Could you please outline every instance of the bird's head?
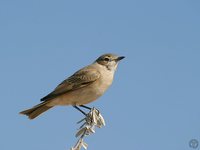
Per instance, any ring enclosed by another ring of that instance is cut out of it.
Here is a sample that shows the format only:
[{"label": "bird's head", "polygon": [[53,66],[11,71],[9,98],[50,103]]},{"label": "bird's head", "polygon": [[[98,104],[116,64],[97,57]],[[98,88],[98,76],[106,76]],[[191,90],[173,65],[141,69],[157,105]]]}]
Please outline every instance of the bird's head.
[{"label": "bird's head", "polygon": [[109,70],[113,70],[115,71],[118,65],[119,61],[123,59],[124,58],[125,58],[124,56],[120,56],[113,54],[105,54],[101,56],[96,60],[97,63],[103,66],[104,66]]}]

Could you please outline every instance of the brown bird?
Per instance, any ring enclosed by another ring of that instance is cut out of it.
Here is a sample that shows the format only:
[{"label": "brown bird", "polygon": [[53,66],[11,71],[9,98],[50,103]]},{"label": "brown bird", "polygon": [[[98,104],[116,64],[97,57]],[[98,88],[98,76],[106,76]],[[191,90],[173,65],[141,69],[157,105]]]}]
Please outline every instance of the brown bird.
[{"label": "brown bird", "polygon": [[41,103],[29,109],[25,110],[19,113],[22,114],[26,115],[30,118],[28,119],[33,119],[42,113],[53,107],[57,105],[71,105],[80,111],[85,114],[78,106],[84,107],[85,108],[90,109],[92,108],[88,107],[84,105],[87,104],[93,101],[94,101],[102,95],[104,94],[104,93],[112,83],[115,71],[116,71],[118,64],[119,61],[125,57],[123,56],[118,56],[114,54],[105,54],[101,56],[93,63],[83,68],[76,72],[71,76],[62,82],[49,94],[41,99]]}]

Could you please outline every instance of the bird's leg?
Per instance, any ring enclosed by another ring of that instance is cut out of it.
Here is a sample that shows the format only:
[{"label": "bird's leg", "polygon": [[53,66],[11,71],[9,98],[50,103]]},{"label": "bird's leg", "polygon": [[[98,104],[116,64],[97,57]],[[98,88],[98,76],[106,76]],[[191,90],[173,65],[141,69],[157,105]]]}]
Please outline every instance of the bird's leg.
[{"label": "bird's leg", "polygon": [[86,109],[90,110],[93,109],[89,107],[84,105],[80,105],[80,107],[86,108]]},{"label": "bird's leg", "polygon": [[77,106],[72,106],[75,108],[79,111],[86,116],[87,116],[87,114]]}]

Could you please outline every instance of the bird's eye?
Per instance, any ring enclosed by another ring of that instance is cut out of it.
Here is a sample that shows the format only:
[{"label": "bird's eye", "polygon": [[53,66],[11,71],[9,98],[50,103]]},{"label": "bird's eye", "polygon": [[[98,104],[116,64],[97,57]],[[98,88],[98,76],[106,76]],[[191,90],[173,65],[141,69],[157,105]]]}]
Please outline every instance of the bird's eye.
[{"label": "bird's eye", "polygon": [[110,61],[110,59],[106,57],[106,58],[103,59],[106,61]]}]

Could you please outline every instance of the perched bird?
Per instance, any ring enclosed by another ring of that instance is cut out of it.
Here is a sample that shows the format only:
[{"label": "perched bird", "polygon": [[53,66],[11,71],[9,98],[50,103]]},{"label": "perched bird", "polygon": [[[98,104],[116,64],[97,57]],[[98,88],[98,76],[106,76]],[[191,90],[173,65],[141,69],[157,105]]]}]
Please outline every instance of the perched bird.
[{"label": "perched bird", "polygon": [[88,109],[90,109],[91,108],[84,105],[94,101],[98,98],[104,94],[104,93],[112,83],[115,71],[116,71],[119,61],[126,57],[122,56],[118,56],[114,54],[105,54],[101,56],[93,63],[83,68],[76,72],[71,76],[62,82],[50,93],[46,96],[41,99],[41,103],[29,109],[25,110],[19,113],[22,114],[26,115],[30,118],[28,119],[33,119],[35,118],[42,113],[55,106],[60,105],[71,105],[80,111],[85,114],[78,106],[84,107]]}]

